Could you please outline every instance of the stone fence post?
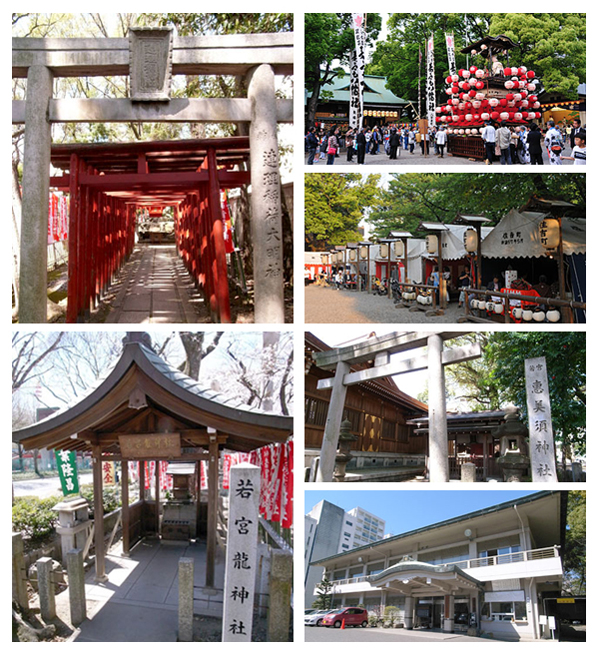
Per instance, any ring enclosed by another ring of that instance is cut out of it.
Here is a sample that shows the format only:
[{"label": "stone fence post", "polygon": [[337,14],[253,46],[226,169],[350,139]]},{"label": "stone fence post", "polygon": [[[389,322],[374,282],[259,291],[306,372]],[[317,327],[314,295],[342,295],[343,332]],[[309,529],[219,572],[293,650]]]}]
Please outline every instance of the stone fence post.
[{"label": "stone fence post", "polygon": [[48,622],[56,617],[55,600],[55,595],[52,568],[53,560],[49,557],[43,557],[37,560],[36,564],[38,580],[38,588],[41,616],[44,621]]},{"label": "stone fence post", "polygon": [[242,463],[231,467],[230,475],[229,510],[225,571],[224,602],[222,637],[222,642],[250,642],[252,638],[253,608],[257,570],[258,536],[260,484],[260,468],[248,463]]},{"label": "stone fence post", "polygon": [[289,641],[289,634],[291,603],[293,560],[292,553],[280,550],[273,550],[271,554],[271,572],[269,590],[269,606],[267,632],[267,640],[284,642]]},{"label": "stone fence post", "polygon": [[87,617],[86,610],[85,579],[83,557],[83,549],[70,549],[66,554],[66,563],[67,569],[70,610],[71,624],[78,627]]},{"label": "stone fence post", "polygon": [[183,557],[179,559],[178,584],[179,591],[178,614],[178,641],[183,642],[191,642],[193,639],[193,616],[194,594],[194,562],[193,558]]},{"label": "stone fence post", "polygon": [[29,608],[26,580],[26,572],[24,556],[23,539],[20,532],[12,532],[12,595],[13,599],[21,608],[25,609]]}]

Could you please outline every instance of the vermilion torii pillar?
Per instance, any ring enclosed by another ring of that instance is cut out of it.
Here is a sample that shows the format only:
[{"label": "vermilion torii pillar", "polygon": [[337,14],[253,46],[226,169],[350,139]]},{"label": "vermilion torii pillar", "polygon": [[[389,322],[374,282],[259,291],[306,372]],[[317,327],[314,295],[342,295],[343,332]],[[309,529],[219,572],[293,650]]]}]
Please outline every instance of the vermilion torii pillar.
[{"label": "vermilion torii pillar", "polygon": [[[377,337],[349,346],[312,354],[319,368],[335,370],[335,377],[319,380],[317,389],[331,389],[331,395],[322,444],[316,482],[332,481],[341,423],[344,410],[346,391],[348,386],[393,375],[425,369],[429,370],[429,481],[434,482],[449,481],[448,451],[445,395],[444,366],[481,357],[481,350],[479,343],[443,350],[443,341],[464,335],[468,332],[445,332],[435,333],[413,332],[396,332],[381,337]],[[391,354],[427,347],[427,354],[395,362],[391,362]],[[375,364],[369,368],[352,371],[352,365],[366,363],[371,361]]]}]

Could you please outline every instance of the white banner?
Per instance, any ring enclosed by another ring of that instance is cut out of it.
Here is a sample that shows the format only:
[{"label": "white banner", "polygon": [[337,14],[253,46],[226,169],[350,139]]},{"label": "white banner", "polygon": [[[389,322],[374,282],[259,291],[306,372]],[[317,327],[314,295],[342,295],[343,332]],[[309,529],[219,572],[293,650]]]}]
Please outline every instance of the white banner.
[{"label": "white banner", "polygon": [[427,57],[426,64],[427,68],[426,87],[426,105],[427,117],[429,128],[435,126],[435,77],[434,54],[434,44],[433,33],[427,43]]},{"label": "white banner", "polygon": [[454,39],[453,33],[449,34],[445,34],[446,43],[448,60],[449,72],[450,76],[456,74],[455,48]]},{"label": "white banner", "polygon": [[366,35],[364,27],[364,14],[360,13],[352,13],[352,19],[356,48],[351,52],[350,61],[350,94],[349,127],[362,129],[363,111],[363,100],[364,76],[366,49]]}]

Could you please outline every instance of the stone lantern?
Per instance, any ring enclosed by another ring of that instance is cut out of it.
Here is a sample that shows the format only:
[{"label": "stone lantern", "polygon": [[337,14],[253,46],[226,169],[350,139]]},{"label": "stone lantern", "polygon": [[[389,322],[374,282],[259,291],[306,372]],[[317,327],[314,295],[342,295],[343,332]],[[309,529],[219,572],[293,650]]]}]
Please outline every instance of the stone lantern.
[{"label": "stone lantern", "polygon": [[76,548],[84,551],[87,538],[93,522],[89,518],[89,506],[87,500],[78,496],[74,496],[69,498],[65,498],[51,509],[58,512],[58,524],[55,531],[61,536],[61,542],[62,562],[66,565],[66,556],[69,551]]},{"label": "stone lantern", "polygon": [[505,415],[505,423],[492,432],[492,437],[500,437],[500,456],[497,462],[503,471],[505,482],[519,482],[530,467],[527,440],[529,435],[527,427],[520,422],[517,407],[509,406]]},{"label": "stone lantern", "polygon": [[357,439],[350,431],[351,427],[351,423],[347,418],[341,422],[338,446],[335,458],[335,467],[333,475],[334,481],[339,482],[344,482],[346,466],[353,457],[350,452],[352,444]]}]

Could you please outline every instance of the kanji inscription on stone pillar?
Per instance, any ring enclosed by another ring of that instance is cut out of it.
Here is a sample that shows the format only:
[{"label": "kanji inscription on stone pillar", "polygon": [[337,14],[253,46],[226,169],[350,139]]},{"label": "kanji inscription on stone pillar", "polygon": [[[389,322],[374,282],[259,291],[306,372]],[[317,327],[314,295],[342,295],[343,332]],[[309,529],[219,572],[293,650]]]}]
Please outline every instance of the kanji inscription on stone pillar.
[{"label": "kanji inscription on stone pillar", "polygon": [[545,356],[525,360],[525,369],[528,415],[529,423],[529,438],[532,478],[533,482],[557,482],[554,436],[552,425],[548,379]]},{"label": "kanji inscription on stone pillar", "polygon": [[232,466],[230,472],[229,517],[228,524],[224,595],[224,603],[222,637],[222,642],[251,642],[255,585],[257,572],[258,534],[260,483],[260,468],[247,463]]},{"label": "kanji inscription on stone pillar", "polygon": [[172,62],[172,28],[130,28],[129,36],[130,50],[130,65],[131,99],[135,101],[168,101],[170,97]]}]

